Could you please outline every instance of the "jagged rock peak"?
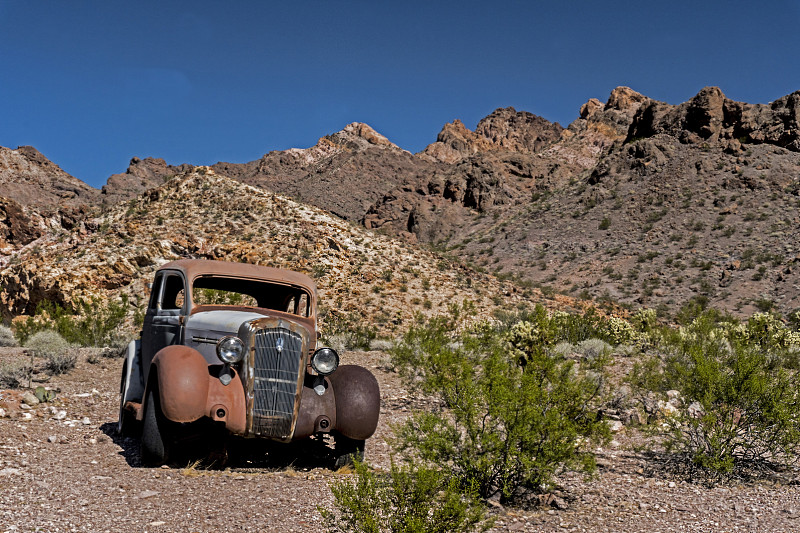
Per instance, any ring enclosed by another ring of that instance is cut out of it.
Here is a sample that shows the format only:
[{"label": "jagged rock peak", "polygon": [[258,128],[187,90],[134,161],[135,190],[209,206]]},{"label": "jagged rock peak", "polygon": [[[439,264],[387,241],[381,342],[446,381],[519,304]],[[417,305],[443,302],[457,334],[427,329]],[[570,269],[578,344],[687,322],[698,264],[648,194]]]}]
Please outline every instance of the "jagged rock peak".
[{"label": "jagged rock peak", "polygon": [[14,150],[0,146],[0,190],[4,197],[13,199],[25,206],[36,206],[47,209],[56,209],[60,207],[92,204],[98,193],[97,190],[66,172],[34,148],[30,146],[21,146]]},{"label": "jagged rock peak", "polygon": [[606,104],[605,109],[614,109],[625,112],[631,110],[635,112],[642,103],[651,99],[641,94],[626,86],[619,86],[612,91]]},{"label": "jagged rock peak", "polygon": [[581,106],[579,114],[580,118],[586,119],[593,115],[598,111],[603,110],[603,105],[601,101],[595,98],[591,98],[591,99]]},{"label": "jagged rock peak", "polygon": [[557,123],[553,123],[537,115],[524,111],[517,112],[513,107],[497,109],[479,122],[475,132],[506,150],[524,153],[534,153],[551,144],[559,139],[564,128]]},{"label": "jagged rock peak", "polygon": [[437,141],[429,146],[420,154],[429,159],[451,164],[480,152],[503,151],[531,154],[539,151],[555,142],[559,139],[564,128],[541,117],[525,111],[518,112],[512,107],[497,109],[479,122],[474,132],[470,130],[458,119],[445,125],[437,136]]},{"label": "jagged rock peak", "polygon": [[143,159],[137,157],[133,157],[124,173],[116,174],[109,177],[106,184],[102,187],[103,203],[109,204],[133,197],[148,189],[162,184],[166,178],[192,169],[193,165],[185,164],[175,166],[167,164],[164,159],[148,157]]},{"label": "jagged rock peak", "polygon": [[355,150],[361,150],[373,147],[388,149],[401,150],[398,146],[392,143],[384,136],[377,132],[371,127],[364,123],[354,122],[346,126],[343,130],[327,136],[320,139],[317,146],[330,142],[346,149]]}]

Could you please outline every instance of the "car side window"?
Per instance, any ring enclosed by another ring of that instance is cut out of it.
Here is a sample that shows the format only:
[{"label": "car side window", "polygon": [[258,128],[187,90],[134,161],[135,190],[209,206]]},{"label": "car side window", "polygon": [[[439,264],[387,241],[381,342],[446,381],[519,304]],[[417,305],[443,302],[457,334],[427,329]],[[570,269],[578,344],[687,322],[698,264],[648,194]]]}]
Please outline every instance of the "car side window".
[{"label": "car side window", "polygon": [[183,308],[185,296],[185,290],[183,280],[179,275],[168,275],[165,280],[164,284],[164,288],[161,305],[161,310],[178,310]]},{"label": "car side window", "polygon": [[159,297],[162,283],[163,277],[162,275],[157,275],[152,287],[150,299],[149,304],[149,309],[155,310],[157,307]]}]

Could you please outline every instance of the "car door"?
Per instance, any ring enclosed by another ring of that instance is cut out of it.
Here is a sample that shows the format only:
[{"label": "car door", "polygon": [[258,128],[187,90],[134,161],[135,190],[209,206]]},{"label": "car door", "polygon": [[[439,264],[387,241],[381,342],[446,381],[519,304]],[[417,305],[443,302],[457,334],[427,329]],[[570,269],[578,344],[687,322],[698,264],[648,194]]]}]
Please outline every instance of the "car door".
[{"label": "car door", "polygon": [[182,338],[184,318],[188,307],[186,301],[186,285],[181,271],[169,271],[159,272],[155,280],[143,327],[142,348],[145,376],[149,374],[149,366],[156,353],[164,347],[175,344],[182,344]]}]

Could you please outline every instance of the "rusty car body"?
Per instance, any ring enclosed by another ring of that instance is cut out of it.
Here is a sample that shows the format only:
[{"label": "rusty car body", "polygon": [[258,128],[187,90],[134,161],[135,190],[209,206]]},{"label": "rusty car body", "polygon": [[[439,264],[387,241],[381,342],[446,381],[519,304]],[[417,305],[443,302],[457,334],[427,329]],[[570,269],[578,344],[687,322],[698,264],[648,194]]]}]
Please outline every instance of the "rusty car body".
[{"label": "rusty car body", "polygon": [[367,369],[356,365],[339,365],[335,350],[317,346],[317,288],[312,279],[301,273],[256,265],[191,259],[171,262],[160,267],[155,274],[140,339],[129,343],[121,377],[118,431],[124,435],[141,436],[141,460],[146,467],[165,464],[175,457],[179,441],[188,434],[215,428],[227,436],[293,443],[311,438],[320,439],[330,435],[337,464],[363,452],[365,441],[376,431],[380,398],[377,381]]}]

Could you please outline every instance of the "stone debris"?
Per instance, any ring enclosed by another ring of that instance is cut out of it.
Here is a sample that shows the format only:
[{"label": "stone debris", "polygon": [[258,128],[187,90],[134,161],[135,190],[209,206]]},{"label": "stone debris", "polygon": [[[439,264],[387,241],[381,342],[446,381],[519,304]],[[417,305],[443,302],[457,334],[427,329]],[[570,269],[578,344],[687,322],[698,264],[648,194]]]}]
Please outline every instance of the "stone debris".
[{"label": "stone debris", "polygon": [[22,401],[29,406],[28,408],[38,405],[40,401],[34,394],[28,391],[22,396]]}]

